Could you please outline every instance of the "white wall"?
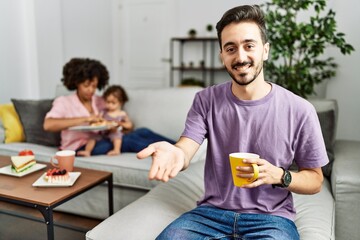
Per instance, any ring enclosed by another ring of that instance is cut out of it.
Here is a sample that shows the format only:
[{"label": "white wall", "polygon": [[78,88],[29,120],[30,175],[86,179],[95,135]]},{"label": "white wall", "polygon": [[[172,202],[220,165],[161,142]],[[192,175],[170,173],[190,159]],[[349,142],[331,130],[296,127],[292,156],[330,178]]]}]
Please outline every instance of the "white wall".
[{"label": "white wall", "polygon": [[360,107],[359,103],[360,79],[360,69],[359,65],[360,61],[360,29],[358,25],[360,22],[360,15],[357,11],[360,7],[360,2],[355,0],[346,2],[333,0],[331,6],[336,12],[336,17],[338,21],[338,29],[345,33],[346,40],[354,46],[355,50],[351,55],[342,55],[338,50],[332,49],[329,50],[330,54],[335,57],[335,59],[338,64],[337,76],[329,81],[327,85],[326,98],[337,99],[339,106],[339,121],[337,134],[337,138],[342,139],[347,139],[360,140],[360,126],[356,123],[360,123]]},{"label": "white wall", "polygon": [[54,96],[56,84],[61,84],[62,68],[64,64],[74,57],[87,57],[97,59],[106,65],[111,73],[112,71],[112,20],[111,7],[112,1],[94,0],[50,0],[34,0],[36,18],[35,16],[37,31],[36,31],[38,42],[37,46],[39,67],[40,89],[41,97],[49,98]]},{"label": "white wall", "polygon": [[53,0],[49,1],[45,0],[35,0],[33,1],[35,12],[35,19],[37,43],[36,47],[39,77],[40,87],[39,85],[39,90],[41,98],[51,98],[54,96],[56,84],[59,84],[62,71],[62,68],[64,61],[63,24],[62,23],[62,5],[60,0]]},{"label": "white wall", "polygon": [[[0,7],[0,103],[9,102],[11,97],[24,98],[46,98],[54,96],[55,86],[60,83],[62,67],[71,57],[89,57],[99,59],[109,68],[111,78],[110,83],[120,83],[124,81],[121,67],[123,39],[122,32],[122,21],[127,21],[121,14],[121,6],[126,0],[0,0]],[[339,1],[331,0],[327,3],[337,14],[338,29],[346,34],[346,39],[358,50],[350,56],[343,56],[335,49],[330,48],[327,54],[335,57],[339,65],[337,76],[326,84],[318,88],[320,97],[334,98],[338,100],[340,109],[339,124],[337,137],[343,139],[351,139],[360,140],[360,129],[356,124],[360,119],[360,109],[357,105],[357,92],[360,87],[360,81],[356,80],[359,75],[359,68],[357,64],[360,60],[360,30],[357,26],[360,17],[356,10],[360,4],[357,0],[347,0],[345,4]],[[189,28],[195,28],[199,35],[205,35],[205,27],[208,23],[215,25],[223,12],[236,4],[233,0],[216,1],[198,0],[173,0],[169,20],[171,36],[186,36]],[[142,49],[152,44],[169,42],[169,39],[159,39],[159,41],[138,46],[138,52],[132,52],[133,56],[141,57]],[[264,2],[260,1],[243,0],[240,4],[252,4]],[[148,34],[157,34],[156,29],[149,29]],[[164,70],[169,71],[165,63]],[[163,51],[168,53],[168,48]]]},{"label": "white wall", "polygon": [[31,4],[25,0],[2,0],[0,3],[0,83],[0,103],[5,103],[10,101],[10,98],[35,98],[39,97],[39,87],[37,69],[36,53],[35,48],[36,42],[34,28],[34,11]]}]

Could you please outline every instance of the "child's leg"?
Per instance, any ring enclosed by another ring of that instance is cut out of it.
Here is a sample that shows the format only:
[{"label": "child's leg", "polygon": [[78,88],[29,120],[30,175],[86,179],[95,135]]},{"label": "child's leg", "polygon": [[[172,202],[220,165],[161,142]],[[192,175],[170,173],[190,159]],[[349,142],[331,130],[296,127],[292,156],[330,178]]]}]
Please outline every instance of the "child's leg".
[{"label": "child's leg", "polygon": [[119,155],[121,152],[121,147],[122,139],[120,138],[114,138],[112,142],[113,142],[113,146],[114,146],[112,150],[107,153],[107,155]]},{"label": "child's leg", "polygon": [[95,146],[96,142],[96,140],[94,139],[89,139],[86,145],[84,150],[80,151],[77,152],[77,155],[80,156],[91,156],[91,153]]}]

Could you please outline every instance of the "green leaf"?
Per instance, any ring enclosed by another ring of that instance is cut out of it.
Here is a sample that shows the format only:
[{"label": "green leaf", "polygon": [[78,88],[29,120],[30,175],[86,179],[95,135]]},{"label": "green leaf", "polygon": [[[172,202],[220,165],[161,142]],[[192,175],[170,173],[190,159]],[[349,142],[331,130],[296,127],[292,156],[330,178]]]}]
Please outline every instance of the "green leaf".
[{"label": "green leaf", "polygon": [[[335,76],[337,65],[332,58],[324,59],[323,55],[329,45],[338,48],[342,54],[351,54],[354,50],[353,46],[345,41],[345,35],[341,32],[337,32],[337,27],[334,10],[330,9],[326,14],[322,13],[326,8],[327,0],[271,0],[261,5],[266,14],[265,18],[267,23],[268,36],[270,44],[270,57],[265,64],[265,76],[267,80],[278,84],[303,97],[314,94],[314,85]],[[310,8],[316,10],[313,14],[303,21],[299,21],[297,15]]]}]

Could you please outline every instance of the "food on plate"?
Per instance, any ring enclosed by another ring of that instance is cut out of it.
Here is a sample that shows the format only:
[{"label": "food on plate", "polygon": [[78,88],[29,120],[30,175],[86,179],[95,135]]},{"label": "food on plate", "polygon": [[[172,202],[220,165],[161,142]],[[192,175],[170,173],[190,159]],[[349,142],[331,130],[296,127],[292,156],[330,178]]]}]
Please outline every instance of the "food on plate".
[{"label": "food on plate", "polygon": [[70,176],[68,172],[64,169],[52,168],[54,169],[49,169],[46,173],[44,177],[45,181],[50,182],[48,183],[53,183],[57,184],[66,183],[70,182]]},{"label": "food on plate", "polygon": [[11,156],[11,162],[12,162],[11,166],[12,170],[16,172],[17,173],[23,172],[29,169],[36,164],[36,161],[34,155],[29,155],[27,156]]},{"label": "food on plate", "polygon": [[34,156],[34,154],[32,150],[28,149],[25,149],[21,151],[17,154],[20,156],[27,156],[31,155]]},{"label": "food on plate", "polygon": [[90,126],[105,126],[112,127],[117,125],[118,124],[114,121],[110,121],[104,120],[103,121],[95,122],[90,124]]},{"label": "food on plate", "polygon": [[90,126],[106,126],[107,122],[106,124],[106,121],[98,121],[100,122],[95,122],[90,124]]}]

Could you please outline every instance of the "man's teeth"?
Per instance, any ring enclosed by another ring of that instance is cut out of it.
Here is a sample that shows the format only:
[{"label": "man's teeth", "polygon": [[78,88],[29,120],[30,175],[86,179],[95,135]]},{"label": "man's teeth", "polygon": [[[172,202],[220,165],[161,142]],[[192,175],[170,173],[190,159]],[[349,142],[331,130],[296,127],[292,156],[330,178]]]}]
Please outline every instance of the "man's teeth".
[{"label": "man's teeth", "polygon": [[246,69],[250,67],[250,64],[248,64],[244,66],[235,66],[234,69],[236,70],[240,70],[238,69],[242,70],[240,69]]}]

